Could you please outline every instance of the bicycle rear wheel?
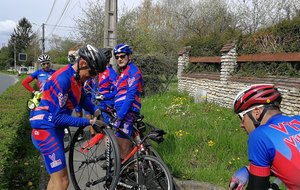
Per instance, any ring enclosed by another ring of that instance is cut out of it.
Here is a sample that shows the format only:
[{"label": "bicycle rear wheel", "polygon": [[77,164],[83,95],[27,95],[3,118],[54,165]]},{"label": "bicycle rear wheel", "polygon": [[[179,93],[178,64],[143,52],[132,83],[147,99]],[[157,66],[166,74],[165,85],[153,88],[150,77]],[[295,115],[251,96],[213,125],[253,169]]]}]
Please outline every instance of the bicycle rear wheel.
[{"label": "bicycle rear wheel", "polygon": [[143,155],[138,158],[133,159],[124,165],[121,169],[118,183],[117,188],[127,190],[131,189],[132,190],[154,190],[152,189],[159,190],[173,190],[173,186],[172,177],[168,169],[164,163],[159,158],[149,155]]},{"label": "bicycle rear wheel", "polygon": [[[79,141],[77,138],[80,133],[82,133],[82,129],[78,129],[75,134],[73,138],[70,146],[69,159],[69,165],[70,175],[73,185],[76,190],[91,189],[97,189],[102,190],[107,189],[111,190],[115,189],[116,185],[118,181],[118,175],[120,171],[120,161],[119,150],[118,145],[113,132],[111,129],[105,129],[102,129],[102,133],[98,133],[95,137],[92,138],[90,132],[86,131],[83,133],[84,139]],[[96,141],[94,139],[100,137]]]}]

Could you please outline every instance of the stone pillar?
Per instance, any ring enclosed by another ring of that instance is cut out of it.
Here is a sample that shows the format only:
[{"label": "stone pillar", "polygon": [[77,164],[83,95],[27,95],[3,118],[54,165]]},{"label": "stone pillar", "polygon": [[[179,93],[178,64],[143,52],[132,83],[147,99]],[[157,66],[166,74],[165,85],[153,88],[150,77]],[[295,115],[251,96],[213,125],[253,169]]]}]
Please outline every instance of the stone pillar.
[{"label": "stone pillar", "polygon": [[227,82],[227,81],[231,76],[231,75],[234,71],[237,65],[237,55],[236,48],[235,44],[231,43],[232,44],[225,44],[221,51],[222,52],[221,61],[221,65],[220,80],[223,82]]},{"label": "stone pillar", "polygon": [[178,52],[178,66],[177,77],[179,80],[182,75],[183,70],[188,66],[189,62],[189,52],[191,47],[189,45],[188,47],[184,47],[183,49]]}]

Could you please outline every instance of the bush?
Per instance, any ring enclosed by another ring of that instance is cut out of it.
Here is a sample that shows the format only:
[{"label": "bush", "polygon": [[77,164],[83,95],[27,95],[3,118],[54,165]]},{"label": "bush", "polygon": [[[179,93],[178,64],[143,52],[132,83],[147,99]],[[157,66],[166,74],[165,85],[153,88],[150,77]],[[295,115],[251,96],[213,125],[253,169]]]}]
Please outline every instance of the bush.
[{"label": "bush", "polygon": [[138,56],[136,60],[136,64],[140,69],[142,73],[144,81],[143,90],[143,95],[149,95],[157,93],[164,92],[168,89],[170,83],[175,77],[177,73],[177,59],[178,58],[165,56],[161,54],[155,54],[151,55],[146,55]]},{"label": "bush", "polygon": [[30,97],[30,93],[26,93],[26,89],[19,82],[8,88],[4,93],[0,95],[0,135],[1,139],[0,150],[0,189],[37,189],[39,184],[40,162],[41,161],[38,153],[31,142],[31,128],[29,124],[29,113],[27,107],[27,101]]}]

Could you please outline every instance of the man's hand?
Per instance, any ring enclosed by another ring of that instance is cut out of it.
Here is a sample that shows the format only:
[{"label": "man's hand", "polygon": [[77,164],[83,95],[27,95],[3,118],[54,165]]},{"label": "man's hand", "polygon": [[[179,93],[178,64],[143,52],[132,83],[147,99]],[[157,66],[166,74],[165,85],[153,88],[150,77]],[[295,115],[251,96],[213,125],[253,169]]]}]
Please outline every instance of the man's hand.
[{"label": "man's hand", "polygon": [[248,181],[249,176],[249,172],[246,166],[243,167],[239,169],[239,170],[235,172],[231,178],[229,185],[229,190],[242,190],[247,183]]},{"label": "man's hand", "polygon": [[102,128],[106,126],[106,123],[100,120],[93,119],[92,122],[93,120],[92,126],[94,130],[98,133],[102,132],[101,131],[101,127]]}]

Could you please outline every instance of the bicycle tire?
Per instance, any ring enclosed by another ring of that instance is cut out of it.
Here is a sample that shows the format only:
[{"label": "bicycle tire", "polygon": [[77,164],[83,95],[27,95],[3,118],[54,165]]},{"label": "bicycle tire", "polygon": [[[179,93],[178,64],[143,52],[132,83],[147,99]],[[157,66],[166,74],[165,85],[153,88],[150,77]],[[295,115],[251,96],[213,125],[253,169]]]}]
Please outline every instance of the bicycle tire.
[{"label": "bicycle tire", "polygon": [[71,132],[69,127],[65,128],[66,131],[67,129],[67,134],[64,130],[64,151],[65,153],[69,151],[71,142],[72,141],[72,137]]},{"label": "bicycle tire", "polygon": [[[104,128],[102,131],[106,138],[103,138],[86,152],[82,151],[82,147],[92,138],[89,131],[84,131],[84,139],[79,141],[77,139],[78,135],[83,132],[78,129],[75,134],[73,138],[70,146],[69,157],[69,167],[70,175],[73,186],[76,190],[91,189],[107,189],[112,190],[116,187],[120,170],[121,165],[120,160],[119,148],[113,132],[111,129]],[[111,156],[109,164],[112,166],[103,170],[103,166],[107,163],[108,156]],[[104,154],[108,146],[106,145],[110,145],[111,149],[110,154],[105,154]],[[101,155],[105,155],[105,159],[100,160]]]},{"label": "bicycle tire", "polygon": [[141,155],[140,157],[131,160],[124,164],[124,165],[121,169],[119,180],[117,187],[119,188],[135,190],[142,189],[149,190],[156,189],[169,190],[173,190],[173,182],[172,177],[167,167],[163,162],[163,161],[158,158],[154,156],[148,155]]}]

